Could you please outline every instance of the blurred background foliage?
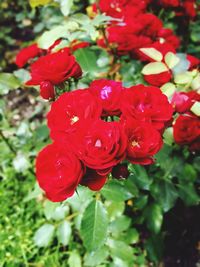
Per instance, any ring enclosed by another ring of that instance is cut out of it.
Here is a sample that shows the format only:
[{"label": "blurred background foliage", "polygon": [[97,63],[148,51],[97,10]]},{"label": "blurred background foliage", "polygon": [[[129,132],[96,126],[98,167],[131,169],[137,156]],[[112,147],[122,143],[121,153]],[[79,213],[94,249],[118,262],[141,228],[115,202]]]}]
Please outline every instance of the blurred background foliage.
[{"label": "blurred background foliage", "polygon": [[[64,203],[58,204],[52,203],[45,199],[35,182],[34,167],[34,159],[40,149],[49,142],[48,130],[46,126],[45,115],[50,105],[39,98],[37,90],[5,85],[0,85],[1,96],[0,103],[0,176],[0,266],[16,267],[20,266],[51,267],[63,266],[76,267],[86,266],[107,267],[158,266],[159,262],[169,267],[178,266],[195,266],[199,262],[200,240],[199,226],[200,176],[200,156],[189,154],[187,150],[165,145],[163,149],[157,156],[157,163],[149,167],[129,166],[130,175],[128,180],[120,182],[116,180],[109,182],[99,194],[95,194],[84,187],[79,187],[78,193]],[[44,32],[63,22],[63,11],[58,4],[51,5],[32,9],[28,1],[21,0],[17,1],[3,0],[0,4],[0,72],[15,72],[17,68],[14,63],[15,56],[19,49],[30,44]],[[88,72],[81,81],[81,86],[90,82],[99,72],[107,71],[109,60],[107,53],[94,46],[93,50],[87,49],[77,51],[76,57],[84,70]],[[182,50],[200,57],[200,22],[199,17],[194,21],[190,23],[184,37]],[[141,82],[140,63],[134,61],[128,62],[124,58],[120,73],[123,77],[123,81],[127,86]],[[182,33],[181,23],[177,24],[173,11],[158,13],[165,25],[172,28],[178,33]],[[106,228],[99,235],[97,241],[91,240],[91,232],[87,231],[88,217],[95,220],[99,228]],[[72,12],[85,12],[85,8],[89,5],[89,1],[74,1]],[[16,76],[23,82],[25,70],[21,73],[16,71]],[[104,238],[105,230],[107,234],[106,243]],[[98,212],[94,219],[94,211]]]}]

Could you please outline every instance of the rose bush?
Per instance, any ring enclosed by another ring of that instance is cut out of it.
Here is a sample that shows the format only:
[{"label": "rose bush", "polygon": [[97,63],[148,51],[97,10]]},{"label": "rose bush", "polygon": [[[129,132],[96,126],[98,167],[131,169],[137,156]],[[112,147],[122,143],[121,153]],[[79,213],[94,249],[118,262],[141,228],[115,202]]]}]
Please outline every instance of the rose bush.
[{"label": "rose bush", "polygon": [[[47,265],[60,266],[66,263],[71,267],[89,266],[157,266],[160,260],[168,265],[168,238],[173,235],[168,228],[179,224],[166,219],[174,213],[178,219],[179,207],[195,206],[199,204],[199,180],[200,118],[200,82],[199,61],[196,46],[190,44],[191,39],[195,40],[194,29],[190,38],[189,33],[191,25],[198,25],[198,7],[196,1],[137,1],[113,0],[88,3],[83,2],[31,0],[31,6],[39,12],[44,12],[47,25],[41,30],[41,24],[36,27],[37,38],[25,44],[16,56],[15,63],[20,69],[10,73],[0,74],[0,86],[3,79],[3,87],[25,88],[26,95],[31,96],[31,105],[35,105],[28,120],[30,126],[22,126],[14,132],[13,138],[19,138],[8,142],[5,137],[6,131],[1,134],[3,141],[13,153],[13,164],[19,174],[35,176],[39,185],[30,195],[28,199],[37,198],[36,206],[41,206],[44,210],[43,224],[34,234],[34,242],[39,247],[50,246],[51,251],[55,250],[54,243],[58,247],[59,255],[55,260],[43,261]],[[27,140],[29,146],[21,152],[17,150],[30,135],[33,141]],[[23,164],[33,162],[35,158],[35,175],[29,165],[24,171]],[[181,266],[188,265],[179,256],[174,263],[181,262]],[[180,235],[184,239],[187,232],[185,228]],[[192,246],[197,247],[198,242],[196,238]],[[37,95],[48,101],[38,100]],[[13,114],[12,121],[19,117]],[[22,153],[29,155],[21,158]],[[38,142],[37,149],[33,146]],[[45,31],[40,36],[39,31]],[[39,8],[43,4],[48,6]],[[11,147],[16,144],[16,148]]]}]

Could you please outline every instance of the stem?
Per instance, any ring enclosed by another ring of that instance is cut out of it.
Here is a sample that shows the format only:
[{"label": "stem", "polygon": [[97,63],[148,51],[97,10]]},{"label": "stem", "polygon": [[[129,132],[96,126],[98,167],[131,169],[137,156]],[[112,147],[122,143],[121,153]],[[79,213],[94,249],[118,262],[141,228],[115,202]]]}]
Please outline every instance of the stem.
[{"label": "stem", "polygon": [[5,143],[8,147],[10,150],[11,151],[12,151],[15,156],[17,153],[16,151],[5,136],[2,131],[1,129],[0,131],[0,135]]}]

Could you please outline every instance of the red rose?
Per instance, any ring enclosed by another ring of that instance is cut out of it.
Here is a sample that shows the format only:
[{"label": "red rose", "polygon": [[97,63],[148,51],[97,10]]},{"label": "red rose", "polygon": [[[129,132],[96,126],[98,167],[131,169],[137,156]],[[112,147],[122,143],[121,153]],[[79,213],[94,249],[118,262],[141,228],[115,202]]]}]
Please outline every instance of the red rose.
[{"label": "red rose", "polygon": [[167,97],[163,94],[159,88],[150,86],[139,85],[133,86],[123,91],[122,107],[121,105],[122,114],[126,117],[131,117],[135,119],[140,121],[153,123],[154,127],[160,130],[163,128],[165,123],[171,119],[173,112],[173,108],[169,103]]},{"label": "red rose", "polygon": [[123,89],[122,84],[121,82],[117,82],[112,80],[100,79],[101,80],[96,80],[91,83],[89,89],[91,93],[98,97],[102,104],[103,110],[103,116],[111,116],[116,115],[116,116],[120,115],[121,111],[120,110],[120,102]]},{"label": "red rose", "polygon": [[197,58],[193,56],[188,54],[187,57],[187,59],[190,63],[189,70],[192,70],[196,68],[200,65],[200,60]]},{"label": "red rose", "polygon": [[171,71],[167,71],[157,74],[148,75],[144,75],[144,80],[151,85],[155,86],[160,87],[171,80],[172,76]]},{"label": "red rose", "polygon": [[38,60],[31,65],[31,80],[30,80],[25,84],[30,85],[40,85],[40,83],[44,81],[48,81],[52,83],[53,85],[57,85],[63,82],[72,77],[77,78],[81,76],[82,72],[80,67],[73,56],[69,54],[69,50],[67,49],[63,49],[55,53],[49,54],[45,56],[40,57]]},{"label": "red rose", "polygon": [[172,7],[176,7],[180,6],[181,2],[180,4],[180,0],[160,0],[160,1],[162,5]]},{"label": "red rose", "polygon": [[129,118],[130,119],[128,119],[124,121],[122,119],[122,122],[125,126],[126,132],[128,139],[127,152],[126,150],[127,156],[127,158],[131,163],[144,165],[151,164],[154,162],[153,156],[160,150],[163,144],[162,139],[160,134],[151,124],[147,123],[143,123]]},{"label": "red rose", "polygon": [[163,25],[162,26],[162,21],[156,16],[150,13],[146,13],[138,16],[137,20],[139,20],[139,21],[143,27],[142,34],[151,37],[153,40],[153,37],[157,35],[157,33],[161,30]]},{"label": "red rose", "polygon": [[52,103],[50,111],[47,116],[48,122],[48,126],[50,129],[50,135],[52,139],[57,140],[64,140],[70,138],[69,134],[71,135],[76,132],[82,127],[82,123],[84,126],[84,120],[95,120],[100,118],[102,111],[102,107],[100,103],[96,97],[91,94],[89,90],[84,89],[82,90],[78,90],[67,93],[62,94],[56,101]]},{"label": "red rose", "polygon": [[40,84],[40,93],[41,97],[48,100],[50,99],[54,99],[55,95],[55,91],[54,87],[50,82],[46,81],[42,82]]},{"label": "red rose", "polygon": [[20,50],[21,51],[17,54],[15,63],[16,63],[17,66],[21,68],[22,67],[31,59],[36,57],[40,54],[42,50],[36,45],[38,44],[33,44],[31,45]]},{"label": "red rose", "polygon": [[88,168],[87,167],[86,172],[80,183],[80,184],[88,187],[92,190],[95,191],[99,191],[104,185],[107,180],[107,175],[103,175],[103,176],[99,174],[94,170]]},{"label": "red rose", "polygon": [[191,18],[195,18],[197,14],[195,6],[196,5],[196,1],[194,0],[185,0],[183,4],[183,6],[187,15]]},{"label": "red rose", "polygon": [[124,159],[127,142],[127,139],[122,127],[118,122],[107,122],[100,120],[98,120],[85,127],[85,133],[80,143],[79,154],[80,158],[86,166],[93,169],[97,171],[97,173],[101,175],[105,175],[109,173],[113,166],[117,165],[120,161]]},{"label": "red rose", "polygon": [[200,148],[200,144],[199,146],[200,140],[200,119],[196,116],[184,115],[180,115],[176,120],[174,126],[173,124],[174,135],[174,139],[177,144],[182,145],[187,145],[191,146],[191,149],[198,148]]},{"label": "red rose", "polygon": [[172,98],[171,102],[176,112],[182,113],[189,112],[191,107],[196,101],[200,101],[200,93],[199,95],[196,91],[192,91],[187,93],[179,92],[175,92]]},{"label": "red rose", "polygon": [[69,150],[65,147],[61,147],[60,145],[54,143],[47,146],[38,154],[36,161],[36,176],[39,184],[41,188],[45,191],[47,198],[54,202],[60,202],[73,195],[77,186],[82,178],[84,169],[77,157]]}]

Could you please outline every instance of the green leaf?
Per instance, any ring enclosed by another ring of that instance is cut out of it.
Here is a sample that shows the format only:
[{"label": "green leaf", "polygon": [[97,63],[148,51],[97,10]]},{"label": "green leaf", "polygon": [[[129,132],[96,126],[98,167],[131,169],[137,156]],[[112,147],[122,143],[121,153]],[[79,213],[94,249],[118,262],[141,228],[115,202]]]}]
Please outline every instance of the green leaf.
[{"label": "green leaf", "polygon": [[97,63],[97,56],[94,51],[90,51],[92,50],[88,48],[84,48],[76,50],[74,54],[78,63],[79,63],[84,72],[88,72],[93,73],[98,71],[99,69]]},{"label": "green leaf", "polygon": [[40,38],[39,38],[37,42],[39,47],[43,49],[47,49],[52,45],[53,45],[55,41],[61,38],[67,38],[69,34],[69,33],[65,26],[58,26],[48,31],[44,32]]},{"label": "green leaf", "polygon": [[128,229],[131,224],[131,219],[129,217],[122,215],[124,216],[121,216],[117,218],[113,221],[111,223],[109,226],[109,231],[113,234],[117,233],[117,234],[122,232]]},{"label": "green leaf", "polygon": [[159,205],[155,204],[152,204],[146,208],[144,212],[144,215],[146,219],[147,223],[147,225],[150,230],[151,231],[156,234],[159,233],[162,225],[163,220],[163,216],[162,209]]},{"label": "green leaf", "polygon": [[129,179],[134,183],[140,188],[145,190],[149,190],[150,186],[152,182],[152,180],[148,175],[144,167],[139,165],[134,165],[130,164],[129,167],[130,171],[132,172],[129,177],[128,179]]},{"label": "green leaf", "polygon": [[64,16],[68,16],[70,13],[71,9],[73,5],[73,0],[59,0],[60,6],[61,11]]},{"label": "green leaf", "polygon": [[[110,251],[110,256],[113,258],[119,258],[130,264],[133,262],[133,251],[131,247],[125,243],[121,241],[110,239],[109,239],[107,243],[109,247]],[[133,265],[128,265],[131,266]]]},{"label": "green leaf", "polygon": [[177,189],[176,191],[175,187],[171,181],[159,181],[161,182],[154,183],[151,187],[151,193],[155,200],[160,204],[164,211],[165,212],[169,211],[174,205],[176,200],[178,196]]},{"label": "green leaf", "polygon": [[88,251],[92,251],[97,249],[101,247],[104,243],[107,237],[108,219],[107,212],[103,205],[100,201],[93,200],[86,209],[83,215],[82,221],[81,224],[81,228],[80,233],[83,240],[85,246]]},{"label": "green leaf", "polygon": [[111,180],[105,185],[101,191],[102,195],[108,200],[110,200],[118,202],[124,201],[129,199],[133,197],[133,195],[129,192],[125,186],[124,187],[123,181]]},{"label": "green leaf", "polygon": [[137,230],[133,228],[129,229],[128,230],[125,234],[124,232],[123,239],[127,244],[136,244],[139,240],[139,234]]},{"label": "green leaf", "polygon": [[200,198],[195,189],[194,184],[190,183],[187,183],[187,186],[185,183],[183,184],[178,185],[179,189],[179,194],[181,198],[185,203],[185,204],[189,206],[194,205],[195,205],[199,204],[200,200]]},{"label": "green leaf", "polygon": [[21,83],[13,74],[7,73],[0,73],[0,95],[3,95],[8,93],[10,89],[15,89],[20,88],[18,87],[22,84]]},{"label": "green leaf", "polygon": [[69,244],[70,239],[72,231],[70,222],[66,221],[64,221],[58,226],[57,233],[58,241],[65,246]]},{"label": "green leaf", "polygon": [[81,258],[77,251],[75,250],[71,251],[70,250],[70,255],[68,261],[68,263],[69,267],[80,267],[82,266],[81,262]]},{"label": "green leaf", "polygon": [[47,247],[50,243],[53,237],[54,232],[55,228],[54,225],[50,224],[45,224],[41,226],[36,232],[34,236],[34,244],[35,242],[36,246],[41,247]]},{"label": "green leaf", "polygon": [[164,132],[163,136],[164,138],[164,142],[169,145],[172,145],[174,142],[173,131],[173,127],[171,127],[167,128]]},{"label": "green leaf", "polygon": [[103,204],[105,204],[108,214],[110,220],[112,220],[122,215],[124,211],[125,207],[125,203],[123,202],[117,202],[107,201]]},{"label": "green leaf", "polygon": [[148,253],[149,258],[154,262],[157,263],[162,259],[163,255],[164,246],[163,245],[163,239],[161,235],[152,235],[145,243],[145,247]]},{"label": "green leaf", "polygon": [[89,252],[91,253],[86,253],[85,257],[84,258],[84,266],[93,266],[95,267],[104,262],[108,256],[108,249],[105,247],[103,247],[95,251]]}]

